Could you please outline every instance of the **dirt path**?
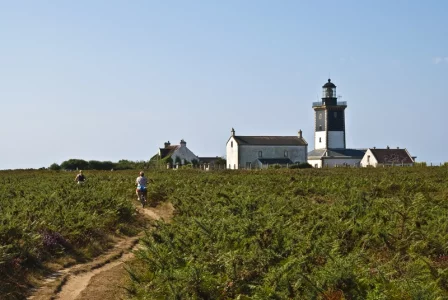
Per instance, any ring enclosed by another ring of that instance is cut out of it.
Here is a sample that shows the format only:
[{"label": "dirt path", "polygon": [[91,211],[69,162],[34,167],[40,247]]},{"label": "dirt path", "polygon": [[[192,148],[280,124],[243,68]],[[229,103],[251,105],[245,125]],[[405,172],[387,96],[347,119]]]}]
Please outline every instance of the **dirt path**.
[{"label": "dirt path", "polygon": [[[139,237],[121,239],[115,244],[114,248],[89,263],[76,265],[60,271],[47,278],[42,287],[27,299],[34,300],[75,300],[86,299],[93,300],[116,299],[125,299],[126,295],[124,287],[126,285],[127,275],[125,268],[125,263],[134,257],[132,250],[138,247],[138,243]],[[174,209],[170,203],[163,203],[154,208],[146,208],[141,210],[149,219],[156,220],[161,219],[168,223],[172,216]]]}]

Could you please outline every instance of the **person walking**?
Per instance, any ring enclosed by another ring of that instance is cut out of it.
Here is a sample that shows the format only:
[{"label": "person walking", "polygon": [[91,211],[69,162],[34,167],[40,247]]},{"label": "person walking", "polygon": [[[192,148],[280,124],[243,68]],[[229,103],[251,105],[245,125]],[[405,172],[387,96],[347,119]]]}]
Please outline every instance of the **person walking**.
[{"label": "person walking", "polygon": [[140,202],[141,196],[144,196],[146,200],[147,196],[147,185],[148,181],[146,177],[144,176],[144,172],[140,170],[139,175],[136,180],[136,186],[137,184],[136,193]]},{"label": "person walking", "polygon": [[84,175],[82,170],[80,170],[75,179],[75,181],[79,184],[85,183],[84,182],[86,178],[85,179],[85,175]]}]

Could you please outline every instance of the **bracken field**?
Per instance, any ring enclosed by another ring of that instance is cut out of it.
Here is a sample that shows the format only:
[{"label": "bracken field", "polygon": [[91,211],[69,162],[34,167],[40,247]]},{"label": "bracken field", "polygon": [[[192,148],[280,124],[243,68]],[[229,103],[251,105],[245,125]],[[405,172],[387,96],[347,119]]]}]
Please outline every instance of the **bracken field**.
[{"label": "bracken field", "polygon": [[[157,222],[142,240],[143,247],[137,252],[137,263],[131,263],[129,293],[130,299],[448,299],[448,167],[396,167],[375,169],[319,169],[228,171],[207,172],[196,170],[181,170],[147,171],[147,175],[155,181],[150,184],[149,198],[153,202],[169,201],[175,206],[175,215],[171,223]],[[29,274],[42,273],[50,262],[71,258],[76,261],[87,260],[105,250],[109,235],[136,235],[138,226],[138,215],[135,209],[134,181],[137,171],[92,171],[86,173],[88,180],[83,187],[73,183],[75,172],[37,171],[0,171],[0,274],[0,295],[20,297],[30,286]]]}]

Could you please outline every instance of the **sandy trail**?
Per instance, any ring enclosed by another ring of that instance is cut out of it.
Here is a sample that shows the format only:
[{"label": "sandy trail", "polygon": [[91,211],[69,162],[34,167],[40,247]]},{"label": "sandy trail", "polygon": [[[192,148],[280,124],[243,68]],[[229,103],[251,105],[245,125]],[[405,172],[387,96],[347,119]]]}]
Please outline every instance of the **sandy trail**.
[{"label": "sandy trail", "polygon": [[[87,299],[91,300],[116,299],[123,299],[125,296],[124,286],[127,273],[124,267],[126,262],[130,260],[134,257],[133,251],[139,247],[138,242],[139,237],[126,238],[117,243],[112,250],[89,263],[76,265],[62,270],[54,274],[45,280],[42,287],[37,290],[33,295],[27,298],[30,300],[44,300],[53,299],[62,300]],[[156,207],[140,209],[149,219],[169,222],[172,216],[174,209],[170,203],[163,203]]]},{"label": "sandy trail", "polygon": [[[89,284],[91,279],[96,275],[106,272],[117,266],[121,265],[125,262],[129,260],[135,255],[131,252],[125,254],[118,259],[100,268],[84,273],[78,275],[70,276],[67,281],[63,286],[61,291],[57,295],[54,299],[61,300],[75,299],[86,289]],[[91,299],[94,297],[90,297],[87,299]],[[96,297],[100,295],[95,295]]]}]

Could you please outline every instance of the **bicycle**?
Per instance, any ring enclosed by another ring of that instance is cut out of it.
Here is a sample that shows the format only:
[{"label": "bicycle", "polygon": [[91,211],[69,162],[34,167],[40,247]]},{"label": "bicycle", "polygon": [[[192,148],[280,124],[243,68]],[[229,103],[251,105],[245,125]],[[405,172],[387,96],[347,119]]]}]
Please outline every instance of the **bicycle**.
[{"label": "bicycle", "polygon": [[146,189],[142,190],[139,190],[138,192],[138,196],[140,203],[141,201],[142,207],[143,208],[144,208],[147,202]]}]

